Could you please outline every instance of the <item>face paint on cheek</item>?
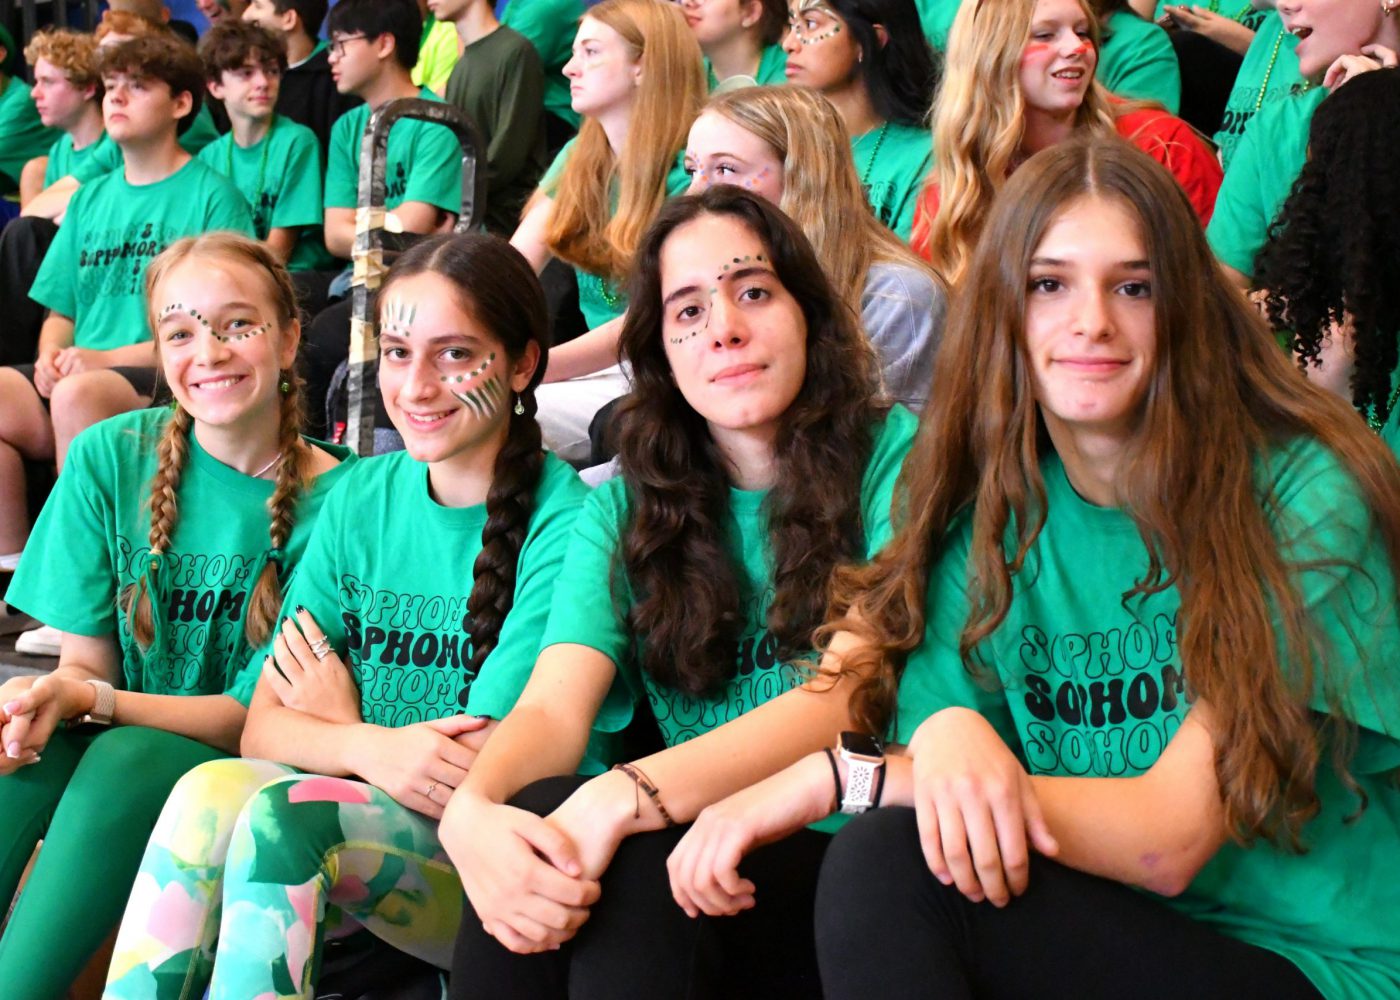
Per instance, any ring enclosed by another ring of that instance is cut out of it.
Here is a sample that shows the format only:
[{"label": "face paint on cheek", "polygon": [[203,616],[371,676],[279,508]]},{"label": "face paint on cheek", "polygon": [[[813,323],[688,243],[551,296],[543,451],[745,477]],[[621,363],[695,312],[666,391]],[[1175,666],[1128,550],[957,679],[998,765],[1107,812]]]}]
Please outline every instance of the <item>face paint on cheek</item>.
[{"label": "face paint on cheek", "polygon": [[453,376],[441,376],[441,382],[449,384],[460,384],[475,379],[488,369],[493,363],[496,356],[492,351],[478,367],[466,373]]},{"label": "face paint on cheek", "polygon": [[[481,382],[467,389],[461,391],[454,389],[450,390],[451,394],[465,405],[475,418],[485,421],[495,414],[505,400],[507,394],[501,378],[498,374],[493,372]],[[462,375],[441,377],[442,382],[455,385],[471,381],[480,377],[492,367],[496,356],[494,352],[489,354],[478,367]]]},{"label": "face paint on cheek", "polygon": [[715,279],[716,285],[708,289],[712,309],[706,315],[705,322],[697,328],[677,337],[668,337],[668,342],[674,345],[679,345],[688,341],[700,333],[708,330],[713,309],[713,301],[719,290],[718,287],[734,266],[752,261],[767,263],[765,255],[759,254],[733,258],[723,265],[721,271]]},{"label": "face paint on cheek", "polygon": [[1021,60],[1022,64],[1037,60],[1046,56],[1051,52],[1052,47],[1049,43],[1031,42],[1024,46]]},{"label": "face paint on cheek", "polygon": [[225,343],[230,343],[242,341],[266,333],[269,327],[269,323],[264,323],[257,326],[230,334],[221,334],[211,330],[216,338]]},{"label": "face paint on cheek", "polygon": [[757,174],[745,180],[742,185],[746,189],[751,190],[761,183],[771,173],[770,168],[764,167]]},{"label": "face paint on cheek", "polygon": [[381,332],[406,338],[411,337],[411,328],[418,308],[416,303],[410,303],[396,297],[386,301],[381,314]]}]

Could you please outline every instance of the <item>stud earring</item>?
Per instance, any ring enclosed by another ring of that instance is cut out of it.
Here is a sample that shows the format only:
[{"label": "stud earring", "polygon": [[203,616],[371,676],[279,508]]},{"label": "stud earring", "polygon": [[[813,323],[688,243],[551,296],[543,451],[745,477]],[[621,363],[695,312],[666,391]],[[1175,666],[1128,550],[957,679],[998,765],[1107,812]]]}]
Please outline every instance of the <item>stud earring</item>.
[{"label": "stud earring", "polygon": [[284,396],[291,392],[291,383],[285,379],[279,383],[279,390]]}]

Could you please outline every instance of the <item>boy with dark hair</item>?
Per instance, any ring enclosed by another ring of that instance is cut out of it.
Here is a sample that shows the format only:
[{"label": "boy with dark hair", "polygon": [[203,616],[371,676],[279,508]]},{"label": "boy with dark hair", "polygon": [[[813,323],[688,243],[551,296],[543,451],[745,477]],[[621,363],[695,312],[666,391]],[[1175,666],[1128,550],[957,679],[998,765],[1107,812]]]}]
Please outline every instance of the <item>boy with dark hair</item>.
[{"label": "boy with dark hair", "polygon": [[330,72],[327,45],[318,36],[327,11],[327,0],[251,0],[242,17],[280,34],[286,42],[288,67],[284,75],[276,107],[278,113],[311,129],[320,143],[323,155],[329,149],[331,133],[335,120],[361,102],[356,96],[340,94]]},{"label": "boy with dark hair", "polygon": [[321,152],[315,136],[309,128],[276,114],[274,110],[287,58],[283,37],[254,22],[225,20],[208,30],[199,46],[210,93],[224,103],[232,130],[202,150],[197,158],[232,181],[252,208],[254,231],[292,271],[311,271],[335,266],[321,243],[322,199]]},{"label": "boy with dark hair", "polygon": [[522,210],[547,165],[545,140],[544,73],[537,51],[523,35],[501,24],[494,13],[491,0],[428,0],[429,7],[439,19],[456,24],[459,58],[447,81],[445,100],[467,112],[481,132],[486,145],[487,192],[485,222],[487,229],[508,238],[514,232]]},{"label": "boy with dark hair", "polygon": [[[409,77],[417,58],[423,19],[414,0],[340,0],[329,15],[331,69],[339,91],[361,97],[365,103],[342,116],[332,129],[325,188],[325,231],[327,248],[338,257],[349,258],[354,237],[361,141],[371,112],[394,99],[419,96],[436,100],[430,91],[419,91]],[[450,230],[461,204],[460,146],[454,134],[443,126],[415,120],[403,120],[393,127],[387,147],[387,197],[384,207],[392,211],[403,232],[429,233]]]},{"label": "boy with dark hair", "polygon": [[0,556],[15,552],[27,537],[21,458],[63,461],[67,444],[78,431],[98,420],[149,404],[155,388],[154,358],[144,296],[145,265],[171,242],[183,236],[226,228],[252,235],[252,220],[246,201],[232,184],[181,149],[176,126],[197,113],[203,88],[203,69],[194,50],[172,36],[164,34],[133,39],[104,50],[100,59],[105,127],[123,153],[124,166],[79,187],[29,294],[50,312],[41,329],[36,364],[0,369]]}]

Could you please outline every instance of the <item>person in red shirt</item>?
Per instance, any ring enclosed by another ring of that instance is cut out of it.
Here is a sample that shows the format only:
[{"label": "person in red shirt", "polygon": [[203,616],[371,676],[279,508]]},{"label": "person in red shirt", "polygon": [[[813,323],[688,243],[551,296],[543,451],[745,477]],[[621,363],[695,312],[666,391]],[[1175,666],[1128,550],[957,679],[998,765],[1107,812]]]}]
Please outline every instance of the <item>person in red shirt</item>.
[{"label": "person in red shirt", "polygon": [[1203,225],[1209,221],[1223,172],[1209,144],[1184,122],[1151,103],[1115,99],[1095,78],[1099,47],[1098,23],[1083,0],[987,0],[963,6],[950,33],[943,83],[934,110],[935,163],[919,199],[910,244],[954,282],[960,277],[995,195],[1013,170],[1037,151],[1054,145],[1083,130],[1122,136],[1166,167],[1182,186]]}]

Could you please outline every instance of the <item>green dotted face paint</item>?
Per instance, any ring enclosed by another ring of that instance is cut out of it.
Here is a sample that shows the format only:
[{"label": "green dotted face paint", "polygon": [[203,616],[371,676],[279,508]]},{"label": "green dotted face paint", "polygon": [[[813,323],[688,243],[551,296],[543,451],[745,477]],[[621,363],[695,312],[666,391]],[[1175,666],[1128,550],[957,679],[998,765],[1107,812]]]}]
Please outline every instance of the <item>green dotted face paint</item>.
[{"label": "green dotted face paint", "polygon": [[[837,35],[842,31],[843,23],[839,14],[830,6],[821,0],[814,2],[803,4],[789,20],[789,26],[799,43],[805,46],[819,43]],[[832,23],[808,24],[809,20],[813,14],[822,16],[819,20],[829,19]]]},{"label": "green dotted face paint", "polygon": [[450,384],[460,384],[475,379],[488,369],[494,361],[496,356],[492,351],[478,367],[466,373],[457,375],[446,375],[441,377],[442,382]]},{"label": "green dotted face paint", "polygon": [[713,310],[713,301],[719,290],[719,284],[735,270],[742,269],[743,265],[753,263],[767,263],[766,255],[759,254],[732,257],[723,265],[715,279],[715,285],[707,289],[711,308],[707,311],[704,323],[700,326],[681,335],[667,338],[672,345],[679,345],[686,342],[698,334],[707,330]]},{"label": "green dotted face paint", "polygon": [[489,371],[493,366],[496,356],[493,351],[475,369],[459,375],[441,376],[441,382],[451,385],[461,385],[486,376],[482,381],[464,390],[450,389],[451,394],[465,405],[475,418],[485,420],[493,416],[507,399],[507,394],[503,381],[499,373]]},{"label": "green dotted face paint", "polygon": [[171,315],[183,312],[223,343],[232,343],[242,341],[266,333],[270,326],[267,322],[225,333],[219,332],[198,310],[178,302],[167,305],[158,315],[158,325]]}]

